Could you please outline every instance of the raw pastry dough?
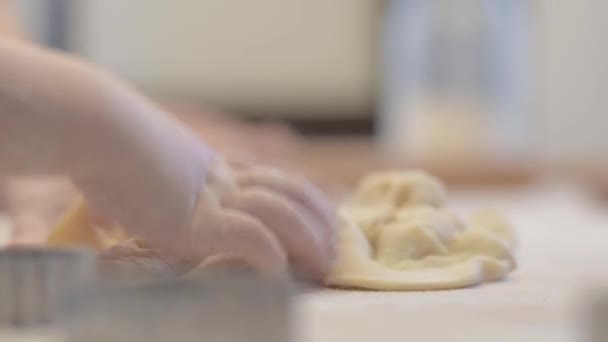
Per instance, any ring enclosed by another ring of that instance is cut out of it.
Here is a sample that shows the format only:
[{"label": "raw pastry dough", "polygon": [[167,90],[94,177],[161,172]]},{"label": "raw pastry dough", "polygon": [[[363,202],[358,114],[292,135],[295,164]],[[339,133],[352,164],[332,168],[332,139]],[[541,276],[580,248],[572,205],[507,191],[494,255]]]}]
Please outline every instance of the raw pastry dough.
[{"label": "raw pastry dough", "polygon": [[435,178],[419,172],[399,172],[393,171],[373,174],[363,179],[352,200],[344,204],[339,211],[340,225],[338,244],[338,256],[335,266],[326,283],[331,286],[380,290],[435,290],[467,287],[490,281],[502,279],[516,267],[513,253],[515,239],[510,226],[500,215],[492,211],[481,211],[472,216],[466,224],[444,209],[445,193],[443,185]]},{"label": "raw pastry dough", "polygon": [[46,244],[52,246],[85,246],[96,250],[100,250],[112,247],[128,240],[128,237],[120,227],[111,224],[101,225],[96,225],[93,220],[85,203],[82,199],[79,199],[75,205],[63,216],[59,222],[53,229],[47,239]]}]

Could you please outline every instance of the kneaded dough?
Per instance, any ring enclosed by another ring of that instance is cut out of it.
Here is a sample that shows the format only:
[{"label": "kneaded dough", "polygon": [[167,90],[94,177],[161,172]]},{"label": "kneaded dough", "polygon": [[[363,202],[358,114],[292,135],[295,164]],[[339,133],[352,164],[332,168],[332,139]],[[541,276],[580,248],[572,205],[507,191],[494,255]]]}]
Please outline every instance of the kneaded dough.
[{"label": "kneaded dough", "polygon": [[47,238],[46,244],[50,246],[68,247],[77,246],[83,246],[98,250],[112,247],[121,243],[129,239],[129,238],[119,226],[114,224],[96,225],[91,217],[89,210],[83,200],[79,199],[70,210],[68,210],[53,229]]},{"label": "kneaded dough", "polygon": [[516,242],[512,228],[498,212],[488,210],[480,211],[464,222],[444,208],[446,197],[444,187],[437,179],[420,172],[407,172],[391,171],[374,173],[362,180],[352,199],[342,205],[339,211],[340,226],[337,249],[338,256],[332,272],[325,280],[329,286],[378,290],[435,290],[467,287],[502,279],[515,268],[514,250]]}]

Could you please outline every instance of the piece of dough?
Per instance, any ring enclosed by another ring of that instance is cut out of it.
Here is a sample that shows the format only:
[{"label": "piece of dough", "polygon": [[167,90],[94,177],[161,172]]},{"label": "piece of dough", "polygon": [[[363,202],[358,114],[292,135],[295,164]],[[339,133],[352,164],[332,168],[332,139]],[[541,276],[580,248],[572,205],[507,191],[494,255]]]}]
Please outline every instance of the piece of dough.
[{"label": "piece of dough", "polygon": [[85,206],[83,201],[80,200],[76,205],[65,214],[51,232],[47,239],[47,244],[51,246],[86,246],[95,249],[103,249],[103,243],[100,236],[93,226],[90,222],[89,212]]},{"label": "piece of dough", "polygon": [[394,219],[394,209],[392,206],[383,204],[368,206],[355,204],[349,207],[349,213],[351,218],[357,222],[360,228],[373,245],[374,245],[381,227]]},{"label": "piece of dough", "polygon": [[515,268],[515,259],[513,253],[515,238],[510,226],[499,214],[493,211],[478,212],[465,224],[443,208],[445,201],[445,193],[440,182],[430,176],[419,173],[393,172],[371,174],[362,181],[353,199],[343,205],[339,212],[340,223],[338,245],[338,256],[332,272],[325,280],[329,286],[381,290],[435,290],[467,287],[490,281],[500,280]]},{"label": "piece of dough", "polygon": [[387,204],[397,208],[416,206],[418,205],[429,206],[438,208],[444,205],[446,196],[445,189],[442,183],[435,178],[423,172],[418,172],[386,171],[373,173],[364,178],[359,185],[354,198],[354,202],[362,205],[368,206],[376,204]]},{"label": "piece of dough", "polygon": [[96,225],[90,214],[89,210],[83,200],[79,199],[77,203],[61,218],[59,222],[53,229],[47,238],[46,245],[55,246],[85,246],[96,250],[100,250],[117,245],[128,239],[128,237],[117,225],[108,224],[102,227]]}]

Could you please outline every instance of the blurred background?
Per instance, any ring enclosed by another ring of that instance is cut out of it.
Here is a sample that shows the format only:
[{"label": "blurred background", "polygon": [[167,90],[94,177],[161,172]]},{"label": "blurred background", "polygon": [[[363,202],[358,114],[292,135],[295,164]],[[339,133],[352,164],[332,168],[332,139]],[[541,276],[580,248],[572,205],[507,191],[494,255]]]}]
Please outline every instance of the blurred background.
[{"label": "blurred background", "polygon": [[[602,36],[608,25],[602,17],[608,8],[604,0],[462,0],[458,1],[390,0],[265,0],[261,1],[183,0],[177,2],[162,0],[5,0],[14,16],[10,21],[27,39],[81,56],[120,75],[186,121],[214,147],[230,156],[246,157],[295,169],[323,184],[345,190],[367,171],[396,167],[424,168],[454,185],[519,185],[553,177],[565,177],[587,184],[596,194],[607,194],[608,184],[608,114],[608,41]],[[28,202],[33,195],[28,195],[16,202]]]},{"label": "blurred background", "polygon": [[607,28],[601,17],[608,6],[603,0],[566,0],[508,1],[476,0],[452,1],[391,0],[381,1],[357,0],[269,0],[259,1],[183,0],[178,3],[160,0],[106,1],[101,0],[13,0],[26,33],[39,42],[76,53],[114,71],[153,96],[219,109],[243,117],[284,121],[307,133],[373,133],[391,150],[407,151],[410,156],[454,153],[509,157],[585,162],[608,158],[608,139],[602,139],[608,125],[607,73],[608,69],[608,42],[601,35]]},{"label": "blurred background", "polygon": [[[380,2],[355,0],[322,1],[266,0],[254,3],[246,1],[205,1],[187,0],[176,3],[160,0],[111,1],[29,0],[15,0],[26,30],[37,41],[77,53],[119,74],[150,94],[210,107],[220,108],[243,116],[296,122],[305,121],[301,126],[311,123],[318,123],[313,131],[349,130],[370,132],[375,108],[377,83],[378,34],[382,7]],[[355,127],[345,129],[338,125],[329,126],[333,121]]]}]

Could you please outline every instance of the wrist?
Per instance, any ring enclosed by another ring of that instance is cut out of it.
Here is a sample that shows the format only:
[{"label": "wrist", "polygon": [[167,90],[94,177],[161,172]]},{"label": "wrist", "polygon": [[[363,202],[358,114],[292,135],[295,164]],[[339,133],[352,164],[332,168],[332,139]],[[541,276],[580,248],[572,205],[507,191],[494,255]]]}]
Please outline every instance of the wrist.
[{"label": "wrist", "polygon": [[76,178],[83,191],[95,202],[103,214],[121,223],[128,232],[158,246],[162,245],[189,229],[195,207],[199,200],[200,190],[208,176],[210,165],[215,158],[214,154],[195,136],[159,109],[136,94],[123,89],[119,85],[111,89],[109,98],[105,101],[100,114],[104,121],[88,143],[86,150],[96,153],[84,153],[82,157],[86,159],[86,169],[81,168]]}]

